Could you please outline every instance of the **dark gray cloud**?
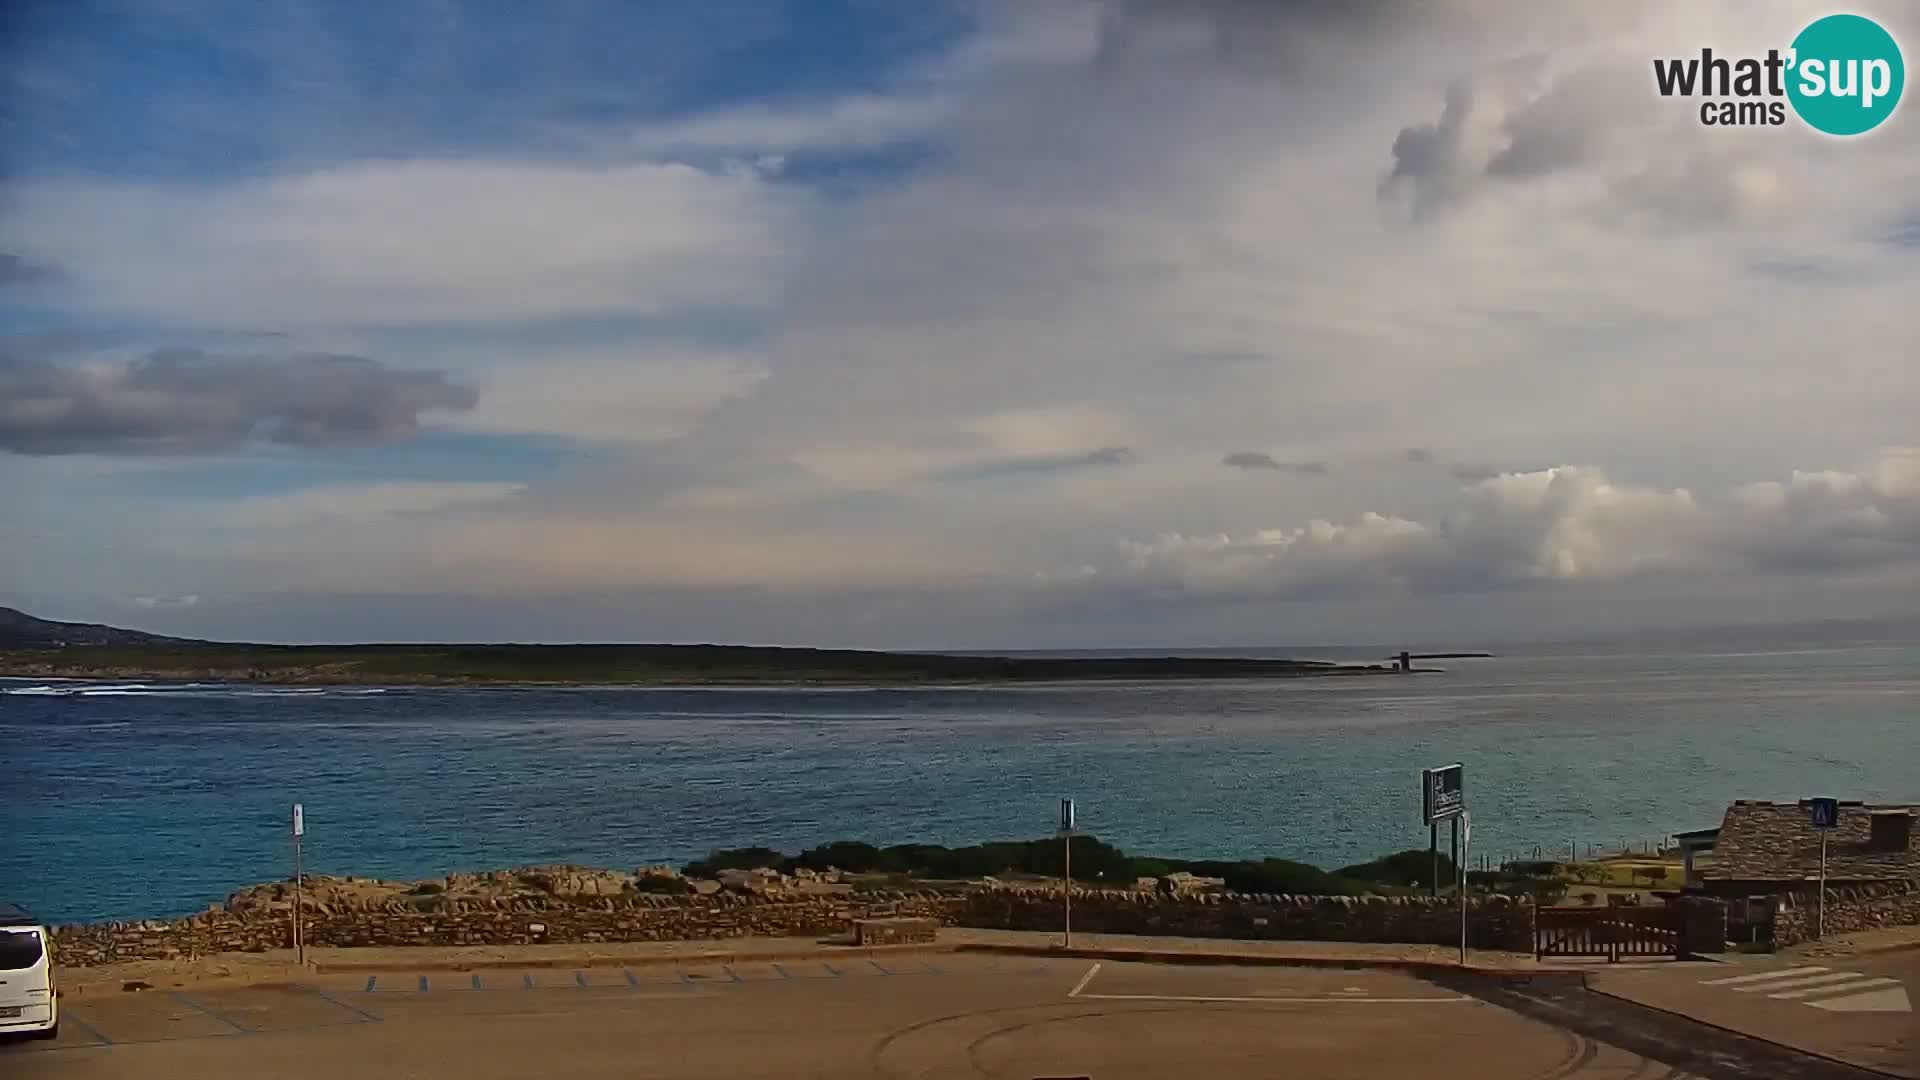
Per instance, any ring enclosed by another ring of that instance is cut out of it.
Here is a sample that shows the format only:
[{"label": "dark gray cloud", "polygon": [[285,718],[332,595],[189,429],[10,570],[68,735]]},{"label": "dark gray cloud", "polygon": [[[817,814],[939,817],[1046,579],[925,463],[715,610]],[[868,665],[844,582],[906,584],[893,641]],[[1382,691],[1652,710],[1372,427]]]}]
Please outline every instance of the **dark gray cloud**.
[{"label": "dark gray cloud", "polygon": [[53,279],[58,275],[51,267],[35,262],[15,253],[0,252],[0,287],[29,284]]},{"label": "dark gray cloud", "polygon": [[1221,463],[1232,468],[1278,470],[1282,467],[1280,463],[1269,454],[1251,451],[1235,451],[1225,456]]},{"label": "dark gray cloud", "polygon": [[946,480],[971,480],[1011,478],[1046,475],[1092,467],[1107,467],[1129,465],[1137,461],[1137,455],[1128,447],[1117,446],[1102,448],[1086,452],[1027,456],[1005,459],[943,472],[935,478]]},{"label": "dark gray cloud", "polygon": [[1456,479],[1466,482],[1476,482],[1490,479],[1502,475],[1502,470],[1486,465],[1463,463],[1455,463],[1449,466],[1449,474]]},{"label": "dark gray cloud", "polygon": [[1404,453],[1405,462],[1419,464],[1431,464],[1435,462],[1435,456],[1431,451],[1419,448],[1409,448]]},{"label": "dark gray cloud", "polygon": [[1578,7],[1521,0],[1110,0],[1105,4],[1099,58],[1107,67],[1149,61],[1171,50],[1203,54],[1223,66],[1287,78],[1315,80],[1348,64],[1356,54],[1389,42],[1428,44],[1429,48],[1491,38],[1553,43],[1585,41],[1598,32],[1630,23],[1651,6],[1648,0],[1628,0]]},{"label": "dark gray cloud", "polygon": [[1249,451],[1235,451],[1222,458],[1222,464],[1233,468],[1290,472],[1301,475],[1324,476],[1330,473],[1330,466],[1325,461],[1281,462],[1265,452]]},{"label": "dark gray cloud", "polygon": [[214,356],[198,350],[163,350],[130,362],[108,365],[65,364],[42,357],[0,352],[0,451],[37,455],[80,453],[173,454],[218,450],[255,440],[304,447],[380,442],[416,434],[421,414],[432,410],[470,410],[478,399],[474,390],[449,382],[441,372],[398,370],[361,356],[301,355],[285,358]]}]

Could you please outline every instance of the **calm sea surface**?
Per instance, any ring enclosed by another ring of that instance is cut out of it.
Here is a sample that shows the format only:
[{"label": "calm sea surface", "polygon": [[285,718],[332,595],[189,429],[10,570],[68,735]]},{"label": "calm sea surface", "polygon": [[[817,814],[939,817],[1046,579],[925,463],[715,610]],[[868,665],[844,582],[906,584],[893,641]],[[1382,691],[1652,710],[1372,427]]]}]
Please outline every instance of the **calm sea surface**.
[{"label": "calm sea surface", "polygon": [[0,892],[57,922],[188,913],[247,883],[289,875],[288,803],[304,802],[309,871],[413,877],[554,860],[616,866],[689,859],[716,847],[764,844],[790,851],[835,838],[955,843],[1046,834],[1059,796],[1077,797],[1082,827],[1131,851],[1199,856],[1280,855],[1334,866],[1425,843],[1416,779],[1422,766],[1464,761],[1476,854],[1655,839],[1675,830],[1713,825],[1732,798],[1920,798],[1920,647],[1909,642],[1738,653],[1593,651],[1452,662],[1447,674],[1335,680],[836,690],[594,689],[326,689],[0,681]]}]

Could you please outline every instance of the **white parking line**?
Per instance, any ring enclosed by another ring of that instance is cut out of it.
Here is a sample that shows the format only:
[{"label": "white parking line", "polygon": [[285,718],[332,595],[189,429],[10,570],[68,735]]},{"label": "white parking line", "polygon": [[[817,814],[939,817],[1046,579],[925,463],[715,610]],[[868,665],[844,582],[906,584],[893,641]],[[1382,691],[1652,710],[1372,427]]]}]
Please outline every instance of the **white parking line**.
[{"label": "white parking line", "polygon": [[1366,991],[1360,987],[1346,987],[1334,994],[1317,996],[1221,996],[1142,994],[1107,994],[1085,993],[1086,989],[1101,970],[1103,964],[1095,961],[1067,994],[1070,999],[1109,1001],[1143,1001],[1197,1003],[1334,1003],[1357,1004],[1424,1004],[1449,1003],[1473,1000],[1466,995],[1425,997],[1371,998],[1362,996]]},{"label": "white parking line", "polygon": [[1102,965],[1100,962],[1095,962],[1069,992],[1068,997],[1072,998],[1079,997],[1084,989],[1101,969]]},{"label": "white parking line", "polygon": [[1137,994],[1080,994],[1079,1000],[1140,1001],[1215,1003],[1310,1003],[1369,1004],[1437,1004],[1473,1001],[1467,996],[1386,998],[1364,998],[1349,996],[1204,996]]}]

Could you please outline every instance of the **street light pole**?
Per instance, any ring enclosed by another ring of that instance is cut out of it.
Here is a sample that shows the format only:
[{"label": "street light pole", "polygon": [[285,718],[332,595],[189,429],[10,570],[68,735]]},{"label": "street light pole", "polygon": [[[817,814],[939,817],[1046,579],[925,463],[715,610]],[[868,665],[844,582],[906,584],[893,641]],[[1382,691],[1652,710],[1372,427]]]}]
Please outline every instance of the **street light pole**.
[{"label": "street light pole", "polygon": [[1063,946],[1071,948],[1071,829],[1063,835],[1064,865],[1063,873],[1064,923]]},{"label": "street light pole", "polygon": [[1820,833],[1821,840],[1818,896],[1817,907],[1816,939],[1824,939],[1824,913],[1827,873],[1828,832],[1823,829]]},{"label": "street light pole", "polygon": [[302,805],[295,803],[292,812],[292,832],[294,875],[292,918],[293,942],[296,954],[296,964],[304,964],[304,943],[301,911],[303,882],[302,863],[302,838],[304,831],[303,812]]}]

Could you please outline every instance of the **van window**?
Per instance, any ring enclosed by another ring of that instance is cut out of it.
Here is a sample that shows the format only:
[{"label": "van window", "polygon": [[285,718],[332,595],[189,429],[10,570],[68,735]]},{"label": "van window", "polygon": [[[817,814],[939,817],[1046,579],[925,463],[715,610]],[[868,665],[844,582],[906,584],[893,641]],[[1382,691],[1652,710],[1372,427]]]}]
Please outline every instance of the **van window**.
[{"label": "van window", "polygon": [[36,931],[0,931],[0,970],[18,970],[30,968],[38,964],[44,954],[40,934]]}]

